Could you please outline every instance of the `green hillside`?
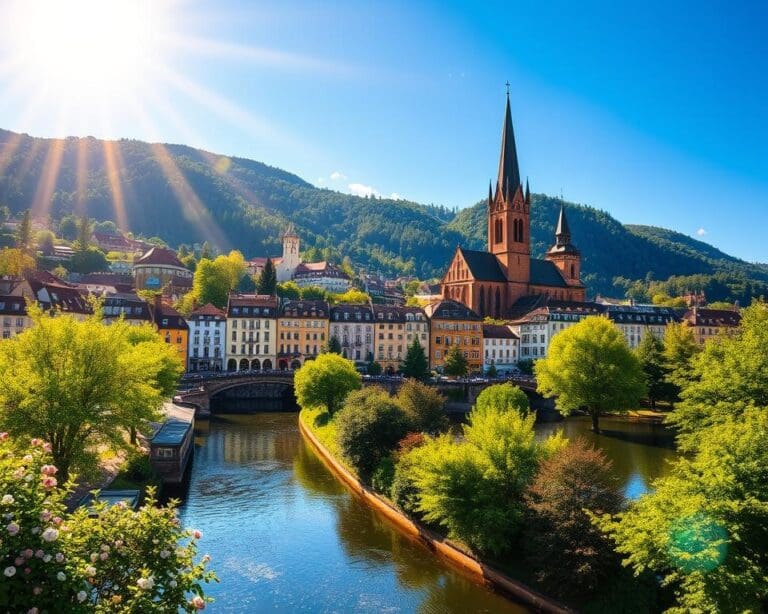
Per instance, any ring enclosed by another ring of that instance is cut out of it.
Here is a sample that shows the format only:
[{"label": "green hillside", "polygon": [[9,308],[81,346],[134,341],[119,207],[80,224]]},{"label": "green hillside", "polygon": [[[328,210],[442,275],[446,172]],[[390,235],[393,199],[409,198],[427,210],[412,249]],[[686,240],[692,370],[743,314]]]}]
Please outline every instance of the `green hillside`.
[{"label": "green hillside", "polygon": [[[92,138],[42,139],[0,130],[0,203],[17,213],[31,206],[36,216],[47,213],[55,219],[72,212],[103,220],[124,221],[125,229],[144,236],[160,236],[171,245],[188,244],[209,240],[221,249],[238,248],[248,257],[279,252],[279,234],[291,220],[302,237],[303,247],[331,248],[336,254],[349,256],[356,265],[389,273],[408,273],[424,278],[440,275],[458,244],[480,249],[485,243],[485,202],[480,202],[454,216],[448,209],[400,200],[362,198],[315,187],[297,176],[262,163],[240,158],[229,158],[181,145],[160,146],[133,140],[106,142]],[[654,227],[622,225],[605,211],[566,202],[574,241],[582,252],[584,277],[591,293],[622,294],[633,280],[666,280],[671,276],[705,276],[690,282],[705,286],[710,276],[718,275],[721,283],[713,300],[724,298],[744,300],[743,293],[764,294],[768,285],[768,266],[746,263],[679,233]],[[543,195],[533,195],[533,252],[540,257],[551,243],[560,200]],[[60,159],[59,172],[46,191],[46,180],[56,159]],[[118,199],[113,192],[115,174],[108,171],[110,158],[120,179]],[[78,190],[78,164],[82,169]],[[690,283],[683,278],[676,287]]]}]

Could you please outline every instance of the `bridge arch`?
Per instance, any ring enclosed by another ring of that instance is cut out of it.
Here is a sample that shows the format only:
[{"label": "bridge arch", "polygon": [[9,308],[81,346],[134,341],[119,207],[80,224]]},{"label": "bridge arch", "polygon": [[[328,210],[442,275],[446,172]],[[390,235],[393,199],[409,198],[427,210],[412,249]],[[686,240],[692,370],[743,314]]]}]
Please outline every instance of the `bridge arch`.
[{"label": "bridge arch", "polygon": [[229,372],[233,372],[237,371],[237,360],[233,358],[230,358],[227,363],[227,371]]}]

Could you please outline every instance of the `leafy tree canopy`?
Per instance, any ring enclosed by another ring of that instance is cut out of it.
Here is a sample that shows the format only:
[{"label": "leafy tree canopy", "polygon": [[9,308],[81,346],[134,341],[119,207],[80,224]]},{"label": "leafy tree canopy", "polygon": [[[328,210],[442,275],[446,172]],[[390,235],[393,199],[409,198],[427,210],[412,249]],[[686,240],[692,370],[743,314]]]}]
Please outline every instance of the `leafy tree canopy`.
[{"label": "leafy tree canopy", "polygon": [[340,408],[349,393],[361,387],[361,375],[355,370],[354,363],[334,353],[326,353],[320,355],[314,360],[306,362],[294,375],[294,386],[297,400],[300,406],[306,408],[323,407],[332,415]]}]

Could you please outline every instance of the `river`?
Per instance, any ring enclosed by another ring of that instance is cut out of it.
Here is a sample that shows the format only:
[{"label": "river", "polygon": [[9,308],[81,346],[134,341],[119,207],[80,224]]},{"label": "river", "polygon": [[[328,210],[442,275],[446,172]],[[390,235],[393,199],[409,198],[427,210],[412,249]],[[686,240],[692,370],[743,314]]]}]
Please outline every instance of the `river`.
[{"label": "river", "polygon": [[[204,532],[201,548],[212,555],[212,565],[222,581],[206,590],[216,601],[208,609],[214,612],[378,612],[465,613],[469,612],[520,613],[526,610],[481,586],[440,562],[427,550],[405,538],[355,498],[334,477],[299,436],[296,413],[265,413],[248,415],[216,415],[209,421],[198,421],[194,462],[186,489],[178,494],[184,499],[180,511],[184,525],[198,528]],[[543,433],[562,427],[569,436],[585,435],[605,448],[630,497],[645,489],[649,481],[663,472],[664,459],[673,457],[673,450],[648,445],[657,437],[650,426],[604,421],[605,435],[589,434],[587,422],[577,418],[560,424],[538,426]]]}]

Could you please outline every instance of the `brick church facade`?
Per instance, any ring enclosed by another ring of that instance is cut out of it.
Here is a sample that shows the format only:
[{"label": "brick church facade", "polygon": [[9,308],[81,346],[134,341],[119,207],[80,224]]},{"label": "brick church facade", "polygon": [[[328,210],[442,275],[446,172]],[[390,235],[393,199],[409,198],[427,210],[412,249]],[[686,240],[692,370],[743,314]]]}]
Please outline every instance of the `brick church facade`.
[{"label": "brick church facade", "polygon": [[440,283],[443,297],[456,300],[483,316],[503,318],[518,299],[532,295],[545,295],[554,299],[580,302],[585,300],[585,288],[580,279],[581,255],[572,243],[570,231],[564,210],[561,206],[556,233],[555,242],[543,259],[532,258],[530,247],[530,217],[531,197],[527,182],[524,190],[521,183],[508,94],[507,95],[498,173],[495,189],[489,185],[488,206],[488,251],[467,250],[459,246]]}]

